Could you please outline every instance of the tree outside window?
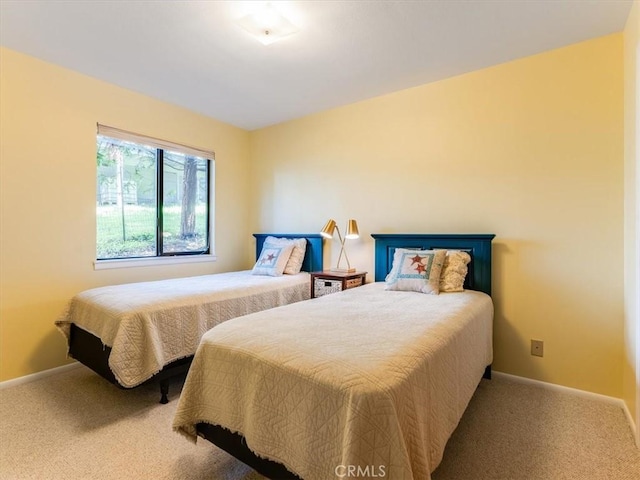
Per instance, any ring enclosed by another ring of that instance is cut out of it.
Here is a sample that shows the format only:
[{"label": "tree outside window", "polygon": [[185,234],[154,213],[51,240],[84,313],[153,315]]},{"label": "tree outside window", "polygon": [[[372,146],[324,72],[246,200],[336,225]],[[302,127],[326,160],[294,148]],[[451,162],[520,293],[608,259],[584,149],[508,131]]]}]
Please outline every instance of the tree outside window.
[{"label": "tree outside window", "polygon": [[210,159],[173,149],[162,148],[98,134],[97,141],[97,260],[162,256],[187,255],[209,253],[209,203]]}]

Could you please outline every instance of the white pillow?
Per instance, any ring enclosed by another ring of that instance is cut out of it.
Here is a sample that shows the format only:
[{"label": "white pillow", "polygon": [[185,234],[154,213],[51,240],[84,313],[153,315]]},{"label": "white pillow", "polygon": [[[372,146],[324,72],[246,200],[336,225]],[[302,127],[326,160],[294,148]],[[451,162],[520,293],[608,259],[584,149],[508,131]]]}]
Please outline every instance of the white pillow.
[{"label": "white pillow", "polygon": [[294,247],[291,244],[287,245],[282,245],[272,244],[265,241],[260,255],[252,270],[252,274],[255,275],[281,276],[283,273],[288,260]]},{"label": "white pillow", "polygon": [[394,253],[393,263],[391,271],[387,276],[385,280],[385,290],[413,291],[430,294],[438,294],[439,290],[440,276],[446,254],[446,250],[418,250],[397,248]]},{"label": "white pillow", "polygon": [[293,245],[293,250],[284,269],[284,274],[290,274],[294,275],[299,273],[301,270],[306,250],[307,242],[305,238],[296,239],[284,238],[280,238],[269,236],[264,241],[276,245]]},{"label": "white pillow", "polygon": [[460,292],[464,290],[464,283],[468,270],[468,265],[471,261],[471,257],[467,252],[455,250],[448,250],[444,262],[444,266],[441,273],[439,288],[440,292]]}]

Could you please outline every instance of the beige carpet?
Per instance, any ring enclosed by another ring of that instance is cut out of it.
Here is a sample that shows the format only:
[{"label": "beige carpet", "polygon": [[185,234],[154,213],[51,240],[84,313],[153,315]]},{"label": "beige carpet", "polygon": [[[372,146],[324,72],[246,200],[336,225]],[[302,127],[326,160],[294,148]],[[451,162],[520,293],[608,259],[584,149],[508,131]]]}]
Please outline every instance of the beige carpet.
[{"label": "beige carpet", "polygon": [[[157,404],[159,394],[156,385],[127,391],[114,387],[83,367],[34,382],[0,390],[0,478],[4,480],[38,479],[53,480],[118,479],[255,480],[264,478],[204,440],[193,444],[170,430],[179,388],[173,385],[168,405]],[[640,479],[640,451],[636,449],[622,410],[609,404],[513,382],[502,377],[489,381],[483,380],[458,428],[448,444],[444,461],[432,476],[436,480],[554,480],[558,479],[623,480]]]}]

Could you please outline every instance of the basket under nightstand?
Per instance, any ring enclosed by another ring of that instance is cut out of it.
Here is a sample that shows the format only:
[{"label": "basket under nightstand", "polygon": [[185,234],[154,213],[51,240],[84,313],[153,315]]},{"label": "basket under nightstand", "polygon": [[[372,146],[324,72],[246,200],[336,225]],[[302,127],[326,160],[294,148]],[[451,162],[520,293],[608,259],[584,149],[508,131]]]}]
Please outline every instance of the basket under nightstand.
[{"label": "basket under nightstand", "polygon": [[364,285],[367,272],[355,272],[347,273],[329,271],[311,272],[311,298],[317,298],[328,294],[335,293],[348,289],[358,287]]}]

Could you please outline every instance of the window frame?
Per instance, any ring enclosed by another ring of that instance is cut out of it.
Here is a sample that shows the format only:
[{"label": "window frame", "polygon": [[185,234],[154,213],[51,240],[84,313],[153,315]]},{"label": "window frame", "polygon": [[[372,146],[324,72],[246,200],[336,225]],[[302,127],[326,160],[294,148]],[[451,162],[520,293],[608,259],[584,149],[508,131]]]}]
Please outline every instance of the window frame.
[{"label": "window frame", "polygon": [[[154,148],[156,152],[156,189],[156,237],[155,246],[156,252],[154,256],[121,257],[97,259],[97,248],[94,253],[94,270],[121,268],[192,263],[211,262],[217,260],[214,251],[214,229],[215,197],[214,187],[215,183],[215,153],[149,137],[98,124],[98,129],[96,139],[100,136],[126,141]],[[164,198],[164,154],[166,150],[186,155],[196,156],[207,160],[207,173],[206,177],[207,193],[207,210],[205,230],[208,234],[207,248],[203,250],[190,252],[163,252],[163,222],[164,214],[163,210]],[[98,240],[96,227],[95,243],[96,247]]]}]

